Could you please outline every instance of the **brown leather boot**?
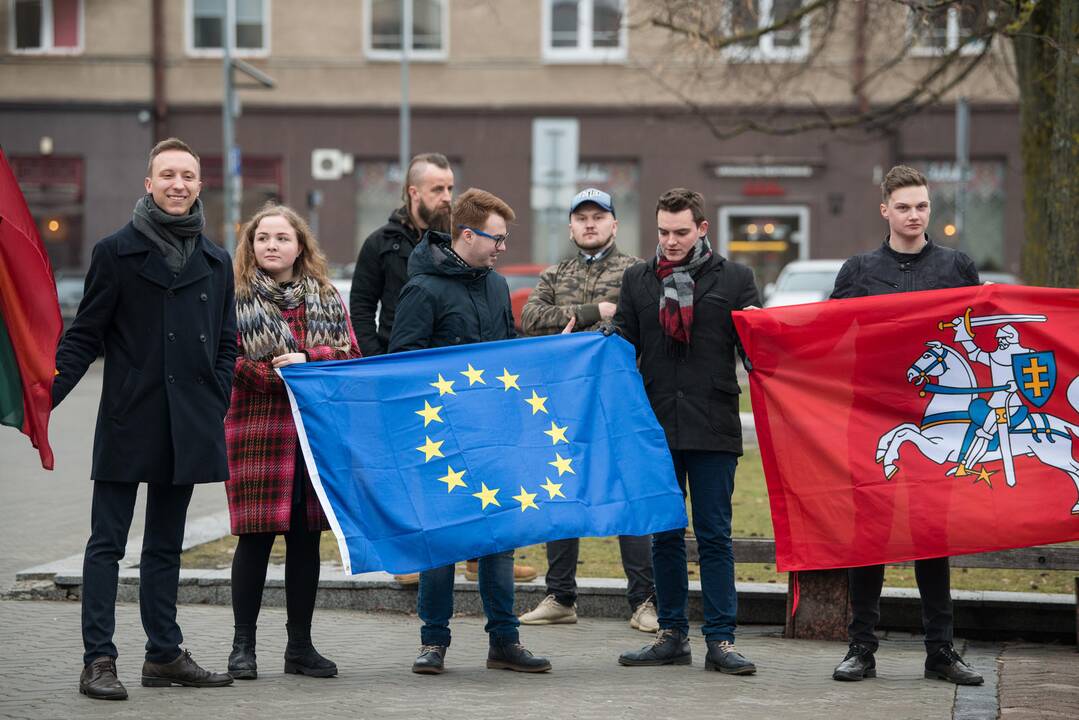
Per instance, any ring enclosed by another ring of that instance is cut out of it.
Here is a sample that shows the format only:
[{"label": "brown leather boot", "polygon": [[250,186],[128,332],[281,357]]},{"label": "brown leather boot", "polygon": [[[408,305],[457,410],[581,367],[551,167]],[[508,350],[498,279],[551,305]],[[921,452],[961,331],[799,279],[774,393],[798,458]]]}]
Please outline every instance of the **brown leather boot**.
[{"label": "brown leather boot", "polygon": [[114,657],[102,656],[94,659],[90,664],[85,666],[81,674],[79,684],[79,692],[91,698],[110,700],[126,700],[128,696],[127,690],[118,679]]}]

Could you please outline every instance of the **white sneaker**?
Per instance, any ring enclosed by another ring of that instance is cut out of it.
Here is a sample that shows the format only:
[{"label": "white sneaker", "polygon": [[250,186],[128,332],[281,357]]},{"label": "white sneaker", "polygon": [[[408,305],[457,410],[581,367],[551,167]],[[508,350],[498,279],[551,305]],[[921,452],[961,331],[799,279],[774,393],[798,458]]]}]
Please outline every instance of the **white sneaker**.
[{"label": "white sneaker", "polygon": [[572,624],[577,623],[576,605],[569,607],[558,602],[553,594],[547,596],[538,604],[536,608],[522,615],[519,619],[521,623],[527,625]]},{"label": "white sneaker", "polygon": [[639,605],[634,612],[629,622],[631,627],[642,632],[651,633],[655,633],[659,630],[657,613],[653,600],[647,600]]}]

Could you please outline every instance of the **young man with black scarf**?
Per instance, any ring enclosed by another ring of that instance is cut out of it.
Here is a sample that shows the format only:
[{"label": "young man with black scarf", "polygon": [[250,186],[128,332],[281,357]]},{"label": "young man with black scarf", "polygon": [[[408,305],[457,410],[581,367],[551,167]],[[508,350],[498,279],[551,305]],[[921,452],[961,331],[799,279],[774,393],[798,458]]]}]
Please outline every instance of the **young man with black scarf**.
[{"label": "young man with black scarf", "polygon": [[184,142],[172,137],[157,144],[150,153],[144,196],[136,203],[132,221],[95,245],[79,310],[57,351],[52,405],[59,405],[104,350],[104,378],[93,448],[91,532],[84,556],[82,602],[84,665],[78,690],[93,699],[124,700],[128,695],[116,671],[117,648],[113,642],[119,561],[124,554],[139,486],[146,484],[147,504],[140,570],[140,613],[148,641],[140,680],[144,687],[217,687],[232,684],[230,675],[203,670],[180,645],[184,638],[175,620],[181,549],[187,510],[194,483],[223,482],[228,475],[223,420],[228,407],[237,348],[232,265],[228,254],[204,236],[199,157]]}]

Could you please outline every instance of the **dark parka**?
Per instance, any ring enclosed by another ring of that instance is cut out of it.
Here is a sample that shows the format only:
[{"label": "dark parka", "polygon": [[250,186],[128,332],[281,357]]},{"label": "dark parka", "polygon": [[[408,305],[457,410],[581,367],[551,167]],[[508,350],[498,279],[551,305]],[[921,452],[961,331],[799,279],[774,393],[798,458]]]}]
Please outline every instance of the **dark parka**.
[{"label": "dark parka", "polygon": [[409,279],[408,266],[409,257],[419,240],[419,233],[412,226],[406,207],[401,207],[390,216],[386,224],[376,230],[366,239],[356,262],[349,298],[350,316],[360,349],[365,357],[386,354],[401,289]]},{"label": "dark parka", "polygon": [[223,421],[228,405],[237,349],[232,265],[228,254],[201,235],[189,260],[177,277],[169,270],[160,251],[130,223],[94,246],[83,298],[75,318],[58,347],[53,392],[54,406],[63,400],[103,349],[104,353],[104,379],[95,433],[91,477],[94,481],[171,483],[178,485],[224,481],[228,475]]},{"label": "dark parka", "polygon": [[667,352],[667,339],[658,320],[662,286],[656,274],[657,262],[655,258],[626,269],[614,323],[621,335],[635,346],[647,395],[672,450],[697,450],[742,453],[742,439],[738,400],[740,391],[735,372],[735,354],[739,344],[730,312],[760,303],[752,269],[714,254],[693,276],[695,283],[691,342],[685,355]]},{"label": "dark parka", "polygon": [[508,285],[502,276],[490,269],[464,267],[446,252],[451,238],[447,235],[429,231],[413,252],[408,264],[410,279],[401,292],[397,308],[397,314],[389,344],[389,352],[458,345],[516,338]]},{"label": "dark parka", "polygon": [[859,297],[915,291],[969,286],[979,284],[979,275],[972,259],[963,252],[935,244],[926,235],[927,243],[920,252],[911,254],[897,252],[891,248],[886,237],[882,245],[872,251],[853,256],[845,262],[837,276],[831,298],[836,299]]}]

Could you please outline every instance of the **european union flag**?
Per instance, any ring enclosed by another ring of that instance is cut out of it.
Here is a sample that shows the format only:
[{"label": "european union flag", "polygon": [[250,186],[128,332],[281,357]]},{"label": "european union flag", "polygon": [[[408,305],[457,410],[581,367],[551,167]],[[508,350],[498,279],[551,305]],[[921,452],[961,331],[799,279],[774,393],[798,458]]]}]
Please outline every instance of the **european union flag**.
[{"label": "european union flag", "polygon": [[640,535],[687,526],[687,515],[663,432],[648,402],[630,345],[620,338],[592,332],[417,351],[355,360],[292,365],[282,369],[307,465],[317,493],[337,537],[345,569],[352,574],[382,569],[394,573],[415,572],[548,540],[587,536]]}]

